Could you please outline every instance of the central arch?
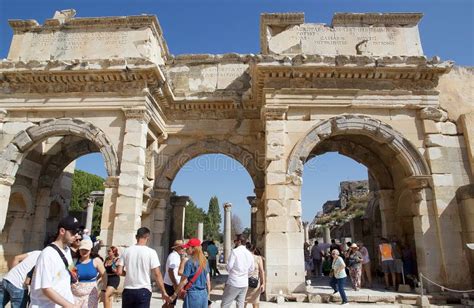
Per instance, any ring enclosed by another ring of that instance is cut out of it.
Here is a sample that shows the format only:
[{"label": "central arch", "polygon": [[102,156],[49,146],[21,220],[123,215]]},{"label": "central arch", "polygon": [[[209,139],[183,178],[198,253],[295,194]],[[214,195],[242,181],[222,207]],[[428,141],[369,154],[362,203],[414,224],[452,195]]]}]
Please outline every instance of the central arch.
[{"label": "central arch", "polygon": [[222,154],[234,159],[241,163],[250,175],[253,181],[256,190],[264,188],[264,173],[257,163],[257,158],[251,153],[243,148],[228,141],[224,140],[209,139],[207,140],[202,140],[188,145],[179,151],[157,171],[157,180],[155,183],[155,189],[162,189],[169,190],[173,180],[181,168],[189,161],[201,155],[208,154]]}]

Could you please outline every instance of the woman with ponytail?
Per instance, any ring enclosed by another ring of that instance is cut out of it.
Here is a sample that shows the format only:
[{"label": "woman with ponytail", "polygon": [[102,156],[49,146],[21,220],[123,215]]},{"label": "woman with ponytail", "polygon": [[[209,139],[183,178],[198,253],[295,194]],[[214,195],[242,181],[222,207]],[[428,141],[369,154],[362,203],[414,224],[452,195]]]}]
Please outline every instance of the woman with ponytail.
[{"label": "woman with ponytail", "polygon": [[207,308],[209,303],[208,302],[211,288],[208,263],[203,253],[200,240],[195,238],[189,240],[187,244],[186,244],[181,247],[185,248],[189,258],[185,265],[184,271],[179,284],[171,298],[171,302],[176,298],[182,289],[186,290],[183,306],[185,308]]}]

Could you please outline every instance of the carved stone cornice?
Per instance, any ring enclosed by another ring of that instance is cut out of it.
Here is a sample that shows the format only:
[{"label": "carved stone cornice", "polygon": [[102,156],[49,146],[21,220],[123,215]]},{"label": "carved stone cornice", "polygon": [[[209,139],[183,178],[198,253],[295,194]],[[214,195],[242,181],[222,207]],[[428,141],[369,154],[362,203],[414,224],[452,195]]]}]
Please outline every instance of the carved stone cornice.
[{"label": "carved stone cornice", "polygon": [[285,120],[286,118],[286,113],[288,112],[289,108],[288,106],[279,106],[265,105],[261,110],[261,118],[267,121],[278,120]]},{"label": "carved stone cornice", "polygon": [[345,56],[297,55],[293,57],[285,56],[278,56],[260,55],[255,57],[252,80],[253,84],[252,92],[255,100],[261,102],[264,94],[264,89],[333,89],[350,90],[354,89],[371,90],[402,90],[427,93],[437,93],[436,87],[440,76],[450,70],[453,64],[452,62],[442,62],[436,57],[430,60],[425,57],[417,57],[413,56],[407,57],[395,56],[391,57]]},{"label": "carved stone cornice", "polygon": [[413,26],[417,25],[423,16],[423,13],[335,13],[332,20],[332,26],[364,25],[373,26],[373,25],[382,26]]},{"label": "carved stone cornice", "polygon": [[163,85],[158,67],[149,61],[135,58],[131,59],[102,60],[92,61],[74,61],[70,62],[60,61],[54,61],[40,62],[36,61],[22,62],[0,61],[0,94],[44,94],[49,93],[53,94],[70,93],[98,93],[111,92],[134,95],[141,94],[144,88],[154,89]]}]

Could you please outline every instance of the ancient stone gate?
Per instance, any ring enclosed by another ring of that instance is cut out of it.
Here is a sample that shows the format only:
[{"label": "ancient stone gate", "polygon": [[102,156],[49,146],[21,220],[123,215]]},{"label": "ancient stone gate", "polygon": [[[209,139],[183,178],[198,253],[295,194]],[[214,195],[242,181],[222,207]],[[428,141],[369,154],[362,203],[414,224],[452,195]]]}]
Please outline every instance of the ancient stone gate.
[{"label": "ancient stone gate", "polygon": [[374,182],[382,225],[382,235],[401,237],[416,249],[418,270],[450,287],[472,287],[474,257],[465,244],[474,241],[474,191],[473,72],[468,68],[452,68],[452,63],[424,57],[418,30],[421,14],[335,14],[331,25],[304,23],[304,14],[265,14],[261,16],[261,54],[188,55],[172,56],[169,52],[156,16],[74,18],[74,11],[61,11],[42,25],[33,20],[10,20],[14,35],[7,60],[0,61],[0,196],[1,264],[4,271],[7,261],[15,254],[41,246],[45,235],[67,211],[70,197],[71,174],[74,160],[87,153],[100,152],[104,157],[107,173],[101,233],[107,245],[127,246],[134,242],[134,233],[139,226],[149,226],[153,232],[153,246],[162,257],[167,252],[173,215],[170,188],[176,174],[186,162],[200,155],[211,153],[225,154],[241,163],[251,175],[255,188],[252,236],[265,253],[269,297],[282,291],[286,294],[304,290],[303,239],[301,192],[304,163],[315,155],[336,151],[366,165]]}]

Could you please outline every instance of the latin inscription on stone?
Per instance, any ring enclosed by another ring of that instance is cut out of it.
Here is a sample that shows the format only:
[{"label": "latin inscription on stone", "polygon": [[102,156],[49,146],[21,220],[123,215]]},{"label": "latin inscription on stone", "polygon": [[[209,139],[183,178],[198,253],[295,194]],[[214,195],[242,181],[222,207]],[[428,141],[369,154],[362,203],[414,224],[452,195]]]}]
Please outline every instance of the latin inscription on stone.
[{"label": "latin inscription on stone", "polygon": [[104,49],[111,48],[119,48],[126,45],[128,36],[126,32],[58,32],[54,33],[31,33],[30,45],[27,47],[34,50],[51,51],[52,55],[66,51],[78,51],[82,49],[88,49],[93,46],[94,48],[99,46]]},{"label": "latin inscription on stone", "polygon": [[152,34],[148,29],[130,30],[121,30],[123,31],[111,30],[92,31],[88,30],[73,30],[49,32],[29,32],[24,34],[24,39],[20,42],[25,46],[18,50],[20,54],[11,54],[13,58],[17,57],[25,61],[32,60],[58,60],[81,59],[100,59],[116,57],[139,57],[150,58],[153,62],[159,61],[159,47],[157,42],[151,38]]},{"label": "latin inscription on stone", "polygon": [[284,54],[304,53],[308,54],[337,55],[422,55],[421,46],[417,27],[408,27],[404,28],[392,27],[373,27],[369,26],[351,27],[331,27],[320,24],[303,24],[291,28],[275,35],[269,39],[268,45],[271,53]]}]

